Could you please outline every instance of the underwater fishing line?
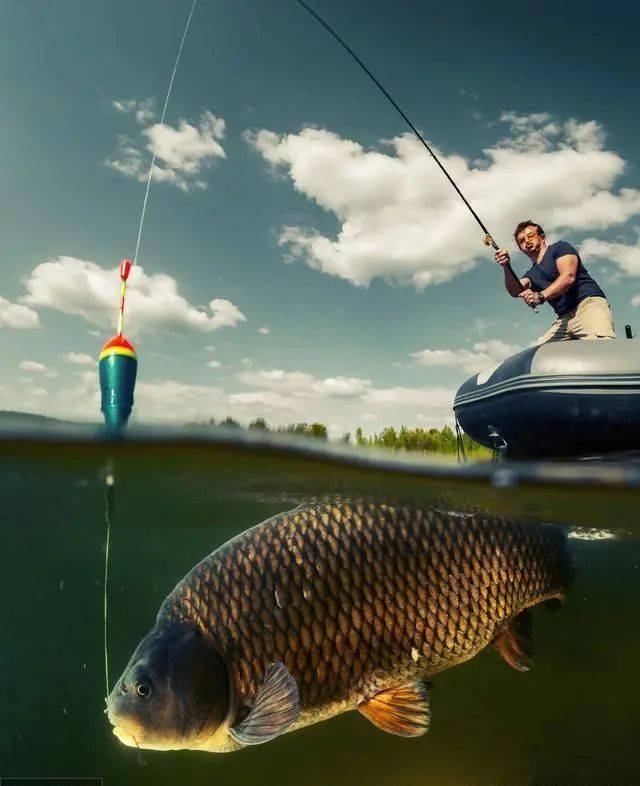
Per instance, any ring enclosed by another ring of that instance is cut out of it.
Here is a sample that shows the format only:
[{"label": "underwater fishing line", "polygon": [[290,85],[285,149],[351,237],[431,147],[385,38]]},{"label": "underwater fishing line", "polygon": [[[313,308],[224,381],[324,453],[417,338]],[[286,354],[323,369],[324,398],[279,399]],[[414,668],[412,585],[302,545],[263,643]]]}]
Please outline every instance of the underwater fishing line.
[{"label": "underwater fishing line", "polygon": [[[193,0],[192,4],[183,33],[171,76],[160,120],[160,127],[164,126],[165,115],[172,90],[174,81],[190,25],[198,0]],[[157,152],[157,141],[154,147],[142,207],[134,256],[133,265],[137,264],[138,257],[149,194],[155,163]]]},{"label": "underwater fishing line", "polygon": [[110,545],[111,524],[114,505],[114,476],[110,470],[106,476],[105,509],[105,553],[104,576],[104,602],[103,606],[104,614],[104,654],[105,684],[106,688],[105,701],[109,694],[109,677],[107,636],[108,630],[108,594],[107,590],[108,584],[109,559]]},{"label": "underwater fishing line", "polygon": [[[375,76],[359,57],[323,18],[302,0],[295,0],[301,6],[321,24],[356,61],[376,85],[405,121],[417,138],[425,148],[463,201],[485,234],[484,243],[490,245],[498,251],[498,245],[480,218],[450,175],[421,134],[398,104]],[[521,292],[524,288],[519,279],[509,264],[504,266],[508,274],[517,285]],[[534,311],[538,310],[534,306]]]}]

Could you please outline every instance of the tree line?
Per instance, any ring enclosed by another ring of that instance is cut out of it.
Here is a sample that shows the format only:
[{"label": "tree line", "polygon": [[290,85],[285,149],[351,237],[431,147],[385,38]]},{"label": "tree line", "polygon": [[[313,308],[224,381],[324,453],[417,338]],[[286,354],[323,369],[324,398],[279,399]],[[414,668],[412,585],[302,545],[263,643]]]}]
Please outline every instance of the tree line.
[{"label": "tree line", "polygon": [[[447,425],[440,429],[434,427],[426,429],[421,427],[413,428],[402,426],[398,429],[390,426],[368,435],[364,433],[362,428],[358,427],[353,435],[349,432],[343,434],[337,441],[342,443],[363,446],[415,452],[430,452],[454,454],[458,449],[456,434],[450,426]],[[249,423],[248,430],[284,434],[292,434],[315,438],[328,441],[328,429],[324,424],[317,422],[310,423],[304,422],[292,423],[285,426],[275,427],[270,426],[263,417],[259,417]],[[461,434],[462,447],[467,454],[490,453],[487,449],[477,443],[465,434]],[[228,417],[218,422],[211,418],[206,424],[193,423],[192,426],[219,426],[242,429],[242,425],[235,418]]]}]

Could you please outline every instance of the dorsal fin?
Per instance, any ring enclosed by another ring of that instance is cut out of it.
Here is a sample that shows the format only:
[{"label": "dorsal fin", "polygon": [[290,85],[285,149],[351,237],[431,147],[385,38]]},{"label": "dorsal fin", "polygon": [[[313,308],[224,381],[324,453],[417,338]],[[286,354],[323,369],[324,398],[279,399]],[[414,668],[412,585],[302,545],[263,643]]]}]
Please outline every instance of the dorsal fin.
[{"label": "dorsal fin", "polygon": [[528,671],[534,663],[535,647],[532,635],[533,620],[531,610],[527,609],[515,617],[493,640],[494,647],[509,665],[520,671]]},{"label": "dorsal fin", "polygon": [[375,725],[385,731],[397,735],[409,737],[420,736],[428,730],[431,715],[426,683],[418,679],[404,686],[381,691],[368,700],[358,705],[358,710]]},{"label": "dorsal fin", "polygon": [[300,708],[298,687],[294,679],[289,673],[283,663],[277,662],[267,668],[263,683],[257,693],[253,707],[245,719],[236,727],[231,727],[228,732],[236,741],[244,745],[255,745],[267,742],[284,733],[298,717]]}]

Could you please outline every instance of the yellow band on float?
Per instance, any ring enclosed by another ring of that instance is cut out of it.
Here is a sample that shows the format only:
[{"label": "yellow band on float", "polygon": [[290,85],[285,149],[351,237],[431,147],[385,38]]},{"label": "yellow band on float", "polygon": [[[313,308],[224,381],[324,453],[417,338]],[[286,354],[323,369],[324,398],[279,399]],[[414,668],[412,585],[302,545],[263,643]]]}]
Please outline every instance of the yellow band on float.
[{"label": "yellow band on float", "polygon": [[130,357],[134,359],[138,359],[136,353],[130,349],[120,346],[113,346],[106,349],[101,353],[99,357],[99,361],[101,361],[106,357],[114,355],[121,355]]}]

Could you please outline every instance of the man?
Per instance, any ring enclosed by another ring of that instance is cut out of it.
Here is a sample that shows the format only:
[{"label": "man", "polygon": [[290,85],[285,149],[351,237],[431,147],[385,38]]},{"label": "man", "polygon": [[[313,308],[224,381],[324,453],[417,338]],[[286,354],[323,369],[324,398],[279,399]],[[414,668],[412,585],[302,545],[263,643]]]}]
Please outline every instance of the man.
[{"label": "man", "polygon": [[[518,224],[514,232],[514,237],[519,248],[531,261],[531,267],[519,281],[524,288],[521,293],[505,268],[505,286],[510,295],[521,298],[529,306],[536,306],[548,301],[558,317],[539,342],[579,339],[615,339],[615,332],[610,308],[603,291],[586,270],[576,249],[564,240],[547,245],[545,234],[541,226],[530,220]],[[496,262],[504,267],[511,261],[507,249],[499,249],[495,255]]]}]

